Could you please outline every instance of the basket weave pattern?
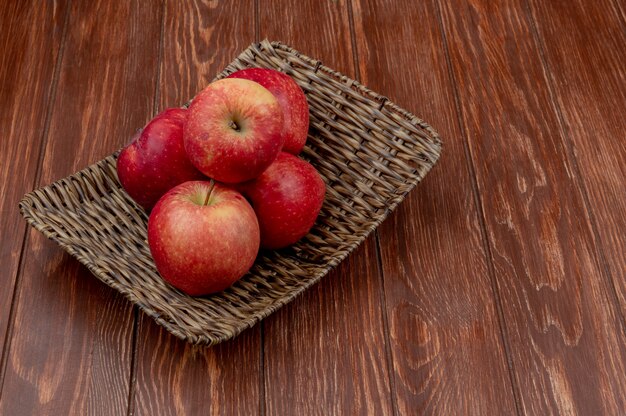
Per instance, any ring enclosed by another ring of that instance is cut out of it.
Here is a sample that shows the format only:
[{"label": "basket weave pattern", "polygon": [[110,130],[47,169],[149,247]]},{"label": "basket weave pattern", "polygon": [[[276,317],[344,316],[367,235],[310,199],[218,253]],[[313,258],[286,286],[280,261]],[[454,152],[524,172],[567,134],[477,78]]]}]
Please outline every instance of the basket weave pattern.
[{"label": "basket weave pattern", "polygon": [[233,337],[270,314],[316,282],[338,264],[374,230],[434,165],[441,151],[441,143],[435,131],[421,120],[347,77],[277,42],[263,41],[248,48],[216,78],[222,78],[239,69],[258,67],[277,69],[293,77],[305,92],[309,103],[311,125],[307,145],[301,155],[318,169],[327,186],[326,198],[316,225],[307,236],[293,246],[279,251],[262,251],[250,272],[226,291],[206,297],[187,296],[163,281],[157,273],[147,245],[147,215],[122,189],[116,174],[116,153],[81,171],[50,185],[27,194],[20,203],[20,209],[28,223],[58,244],[87,267],[101,280],[123,294],[174,335],[193,343],[213,345]]}]

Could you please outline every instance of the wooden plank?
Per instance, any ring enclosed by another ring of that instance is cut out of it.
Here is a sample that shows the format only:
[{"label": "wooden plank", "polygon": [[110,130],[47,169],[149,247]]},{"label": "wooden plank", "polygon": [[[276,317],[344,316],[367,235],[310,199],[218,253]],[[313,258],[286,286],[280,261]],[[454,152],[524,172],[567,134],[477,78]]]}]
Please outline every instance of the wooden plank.
[{"label": "wooden plank", "polygon": [[0,283],[0,343],[5,339],[22,246],[24,241],[26,226],[19,213],[18,203],[22,196],[33,187],[38,167],[43,133],[46,127],[47,106],[53,90],[55,65],[58,59],[66,17],[67,5],[65,1],[47,2],[37,8],[25,1],[7,4],[0,8],[0,78],[0,130],[4,136],[0,143],[0,211],[0,233],[3,241],[0,247],[0,261],[4,276]]},{"label": "wooden plank", "polygon": [[143,316],[139,329],[137,359],[135,404],[130,414],[147,415],[182,415],[219,414],[232,415],[236,414],[249,415],[258,414],[260,401],[259,391],[260,381],[260,335],[258,326],[245,332],[233,340],[223,343],[211,348],[193,346],[174,337],[147,317]]},{"label": "wooden plank", "polygon": [[369,239],[354,252],[333,272],[290,304],[264,321],[265,394],[267,415],[329,414],[371,414],[380,415],[393,413],[391,390],[387,365],[381,312],[379,272],[374,239]]},{"label": "wooden plank", "polygon": [[[460,1],[440,3],[452,70],[458,86],[458,102],[476,174],[500,299],[510,345],[512,364],[522,412],[533,414],[621,414],[626,406],[626,382],[625,378],[626,336],[617,305],[597,256],[597,249],[581,193],[550,98],[547,82],[524,3],[517,0],[495,2],[484,0]],[[567,47],[568,43],[559,41],[559,47]]]},{"label": "wooden plank", "polygon": [[352,3],[361,79],[364,84],[427,120],[437,129],[444,141],[444,151],[440,163],[379,229],[385,294],[399,414],[514,414],[516,409],[492,287],[488,272],[487,259],[470,171],[455,108],[452,80],[449,76],[437,11],[432,2],[397,1],[384,5],[372,0],[357,0]]},{"label": "wooden plank", "polygon": [[[150,318],[141,313],[136,359],[136,392],[131,413],[151,415],[243,414],[250,415],[259,413],[261,375],[260,362],[260,330],[258,326],[247,331],[235,339],[212,348],[193,347],[169,334]],[[206,2],[173,0],[166,3],[164,37],[159,86],[159,109],[183,104],[190,99],[255,39],[255,8],[246,2]]]},{"label": "wooden plank", "polygon": [[613,0],[613,5],[622,25],[622,29],[626,30],[626,12],[625,7],[620,0]]},{"label": "wooden plank", "polygon": [[[380,277],[375,240],[369,237],[360,249],[351,254],[338,268],[305,294],[267,319],[263,324],[266,410],[268,414],[391,414],[393,410],[383,318],[381,310]],[[347,2],[275,1],[262,4],[260,11],[260,36],[283,41],[305,54],[321,60],[327,65],[352,77],[356,75],[351,38]]]},{"label": "wooden plank", "polygon": [[626,242],[626,179],[626,132],[626,120],[623,111],[626,107],[626,32],[618,14],[612,9],[610,1],[583,2],[579,0],[567,3],[531,1],[532,18],[537,24],[539,39],[549,74],[550,86],[554,93],[555,103],[562,118],[561,128],[572,144],[577,166],[576,174],[582,182],[586,191],[607,265],[618,294],[623,317],[626,313]]},{"label": "wooden plank", "polygon": [[306,1],[302,2],[285,0],[260,5],[260,37],[283,42],[297,50],[313,58],[320,60],[326,65],[349,76],[356,76],[348,12],[348,2],[344,0],[339,0],[328,2]]},{"label": "wooden plank", "polygon": [[[0,411],[2,415],[123,414],[127,412],[131,355],[132,307],[123,297],[97,280],[84,268],[37,232],[31,230],[25,253],[24,267],[19,281],[12,337],[10,341]],[[68,31],[55,99],[52,104],[49,136],[41,170],[40,185],[52,182],[102,158],[126,142],[133,131],[144,123],[152,111],[162,8],[147,3],[92,1],[88,2],[73,2],[69,16]]]}]

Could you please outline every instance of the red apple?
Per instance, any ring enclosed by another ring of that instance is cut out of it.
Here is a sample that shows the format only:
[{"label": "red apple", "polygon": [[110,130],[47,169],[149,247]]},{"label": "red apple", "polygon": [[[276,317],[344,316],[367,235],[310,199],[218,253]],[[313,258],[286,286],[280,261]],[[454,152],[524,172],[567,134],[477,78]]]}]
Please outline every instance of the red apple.
[{"label": "red apple", "polygon": [[183,146],[183,126],[186,119],[186,110],[179,108],[172,108],[164,111],[158,115],[146,125],[144,129],[136,135],[133,141],[121,151],[117,161],[117,171],[120,182],[128,194],[139,204],[147,210],[151,209],[161,196],[176,185],[187,181],[205,178],[188,160]]},{"label": "red apple", "polygon": [[313,225],[323,204],[325,193],[325,185],[319,174],[314,167],[302,159],[285,152],[281,152],[274,163],[256,179],[240,186],[242,190],[251,202],[258,219],[261,233],[261,247],[271,249],[282,248],[294,243],[307,234]]},{"label": "red apple", "polygon": [[272,163],[280,151],[284,142],[282,134],[283,122],[282,110],[276,98],[266,89],[259,84],[252,81],[241,79],[222,79],[211,84],[197,95],[192,101],[184,131],[184,143],[187,154],[193,165],[206,175],[218,181],[226,183],[237,183],[255,178]]},{"label": "red apple", "polygon": [[284,144],[282,150],[297,155],[301,151],[304,146],[307,139],[307,134],[309,126],[309,107],[305,96],[302,90],[292,78],[285,74],[271,69],[255,68],[251,68],[238,71],[230,75],[229,78],[239,78],[251,80],[260,84],[271,92],[277,99],[284,113],[284,125],[282,133],[284,137]]},{"label": "red apple", "polygon": [[149,247],[158,271],[165,280],[189,295],[197,296],[224,290],[244,275],[252,266],[258,252],[260,239],[258,222],[252,207],[239,192],[210,181],[190,181],[177,186],[171,190],[158,201],[151,213],[148,223],[148,239]]}]

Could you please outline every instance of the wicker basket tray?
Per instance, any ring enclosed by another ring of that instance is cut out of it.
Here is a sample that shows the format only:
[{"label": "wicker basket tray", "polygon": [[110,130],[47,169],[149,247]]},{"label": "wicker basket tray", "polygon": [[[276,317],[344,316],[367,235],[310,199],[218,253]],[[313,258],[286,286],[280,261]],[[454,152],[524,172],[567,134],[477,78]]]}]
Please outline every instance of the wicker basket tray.
[{"label": "wicker basket tray", "polygon": [[187,296],[163,281],[156,271],[146,240],[147,214],[121,189],[116,172],[116,153],[85,169],[46,187],[27,194],[20,203],[20,209],[27,222],[74,256],[101,280],[123,294],[174,335],[193,343],[213,345],[233,337],[287,303],[334,268],[375,229],[432,167],[439,157],[441,146],[438,136],[426,123],[351,79],[277,42],[263,41],[248,48],[216,78],[220,78],[245,67],[266,67],[280,70],[292,76],[305,92],[309,101],[311,126],[307,145],[301,156],[311,162],[319,171],[327,185],[326,199],[316,224],[308,235],[292,247],[277,251],[261,251],[251,271],[233,286],[222,293],[203,297]]}]

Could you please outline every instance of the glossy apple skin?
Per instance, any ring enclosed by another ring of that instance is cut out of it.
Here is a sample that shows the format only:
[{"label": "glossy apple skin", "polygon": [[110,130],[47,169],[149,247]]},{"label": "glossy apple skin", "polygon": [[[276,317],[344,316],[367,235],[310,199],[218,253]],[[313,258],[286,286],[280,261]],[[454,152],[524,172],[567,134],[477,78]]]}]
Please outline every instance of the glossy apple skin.
[{"label": "glossy apple skin", "polygon": [[151,253],[158,271],[165,280],[182,291],[194,297],[224,290],[244,275],[253,265],[259,249],[260,235],[259,226],[254,211],[246,199],[238,192],[222,185],[206,181],[190,181],[175,187],[160,199],[152,211],[148,223],[148,241]]},{"label": "glossy apple skin", "polygon": [[252,81],[241,79],[224,79],[212,83],[195,97],[190,106],[187,120],[184,130],[184,143],[187,154],[193,165],[210,178],[226,183],[236,183],[246,181],[256,177],[272,163],[282,148],[284,141],[282,134],[283,122],[282,110],[276,98],[266,89],[259,84]]},{"label": "glossy apple skin", "polygon": [[147,124],[143,130],[137,134],[132,142],[121,151],[117,161],[117,171],[120,182],[125,190],[136,202],[147,210],[151,209],[161,196],[176,185],[188,181],[206,178],[189,161],[185,152],[183,142],[183,126],[186,119],[186,110],[179,108],[166,109]]},{"label": "glossy apple skin", "polygon": [[314,167],[305,161],[295,156],[285,152],[281,152],[274,163],[258,177],[254,180],[238,186],[250,201],[258,218],[261,234],[261,247],[268,249],[276,249],[285,247],[294,243],[307,234],[314,224],[323,204],[325,193],[325,185],[321,177]]},{"label": "glossy apple skin", "polygon": [[282,134],[284,137],[283,151],[296,155],[300,153],[306,143],[309,126],[309,109],[306,97],[303,91],[292,78],[285,74],[274,70],[261,68],[251,68],[238,71],[230,75],[229,78],[236,78],[247,79],[258,83],[270,91],[277,99],[283,111],[284,117],[284,124]]}]

